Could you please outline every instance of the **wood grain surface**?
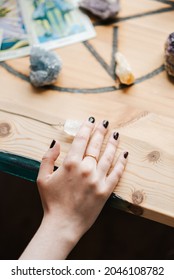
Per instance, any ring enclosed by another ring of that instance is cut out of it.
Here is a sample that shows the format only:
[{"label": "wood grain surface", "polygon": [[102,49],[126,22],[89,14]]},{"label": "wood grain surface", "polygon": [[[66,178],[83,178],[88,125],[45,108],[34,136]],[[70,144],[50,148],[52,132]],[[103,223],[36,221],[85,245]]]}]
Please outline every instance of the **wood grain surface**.
[{"label": "wood grain surface", "polygon": [[[128,150],[130,154],[125,173],[115,191],[115,201],[123,202],[124,210],[174,227],[174,85],[165,72],[163,59],[164,53],[164,44],[169,33],[174,32],[173,22],[174,14],[174,1],[136,0],[121,0],[121,10],[118,16],[110,23],[105,24],[98,19],[93,20],[97,33],[97,37],[89,41],[68,46],[56,50],[63,60],[63,69],[55,85],[39,89],[32,87],[29,81],[29,57],[21,58],[0,63],[0,150],[35,160],[40,161],[53,138],[61,141],[61,154],[56,164],[60,165],[70,147],[72,139],[65,134],[61,125],[68,119],[82,120],[93,115],[97,121],[107,118],[110,122],[110,128],[120,132],[120,142],[118,153],[123,150]],[[115,75],[115,69],[114,54],[117,50],[121,51],[130,63],[136,78],[135,84],[128,87],[120,85]],[[114,206],[118,207],[119,203],[115,202]]]}]

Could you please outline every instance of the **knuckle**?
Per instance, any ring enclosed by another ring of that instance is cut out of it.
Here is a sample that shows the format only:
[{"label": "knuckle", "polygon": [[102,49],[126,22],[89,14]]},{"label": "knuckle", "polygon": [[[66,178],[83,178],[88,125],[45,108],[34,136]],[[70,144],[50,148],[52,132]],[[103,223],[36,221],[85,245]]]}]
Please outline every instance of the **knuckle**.
[{"label": "knuckle", "polygon": [[97,141],[93,141],[90,145],[92,149],[97,150],[100,148],[100,144],[99,141],[95,140]]},{"label": "knuckle", "polygon": [[116,150],[117,144],[118,146],[118,141],[115,141],[112,136],[112,139],[109,139],[108,142],[109,149],[114,153]]},{"label": "knuckle", "polygon": [[83,133],[83,135],[81,132],[77,133],[76,138],[76,139],[81,142],[81,141],[85,142],[84,141],[86,142],[87,140],[87,136]]},{"label": "knuckle", "polygon": [[50,160],[50,158],[47,153],[45,154],[44,154],[42,158],[42,162],[49,162]]},{"label": "knuckle", "polygon": [[91,181],[89,182],[89,186],[97,192],[98,192],[98,179],[96,178],[95,178],[91,179]]},{"label": "knuckle", "polygon": [[101,200],[105,200],[107,196],[107,193],[105,189],[99,189],[97,192],[97,197],[101,199]]},{"label": "knuckle", "polygon": [[78,166],[79,162],[78,161],[75,157],[67,157],[64,161],[64,168],[68,171],[70,171]]},{"label": "knuckle", "polygon": [[96,142],[98,142],[98,140],[104,139],[103,138],[105,134],[105,131],[103,131],[103,128],[99,127],[97,127],[95,131],[95,137],[97,141]]},{"label": "knuckle", "polygon": [[111,165],[113,160],[113,156],[111,154],[107,154],[105,157],[105,159],[107,162],[108,163]]},{"label": "knuckle", "polygon": [[92,166],[82,166],[81,169],[81,176],[84,178],[88,177],[92,174],[93,170]]},{"label": "knuckle", "polygon": [[44,186],[45,184],[45,180],[40,176],[38,176],[36,182],[38,186]]},{"label": "knuckle", "polygon": [[125,168],[125,164],[121,163],[120,166],[120,170],[123,174],[123,172]]},{"label": "knuckle", "polygon": [[95,130],[97,134],[102,135],[103,135],[103,124],[102,127],[100,123],[97,128],[96,126],[96,130]]},{"label": "knuckle", "polygon": [[47,166],[51,164],[54,164],[55,159],[52,157],[50,157],[47,153],[42,157],[41,166],[42,167]]},{"label": "knuckle", "polygon": [[117,177],[120,178],[121,178],[122,174],[123,174],[123,170],[124,170],[123,166],[120,166],[118,170],[117,171]]}]

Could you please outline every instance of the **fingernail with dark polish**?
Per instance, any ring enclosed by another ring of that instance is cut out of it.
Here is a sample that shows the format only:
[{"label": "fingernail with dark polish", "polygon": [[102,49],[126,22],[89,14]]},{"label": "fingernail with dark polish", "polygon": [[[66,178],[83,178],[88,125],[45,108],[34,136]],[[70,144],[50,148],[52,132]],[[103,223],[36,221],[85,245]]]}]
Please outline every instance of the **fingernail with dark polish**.
[{"label": "fingernail with dark polish", "polygon": [[104,128],[107,128],[109,124],[109,121],[105,120],[104,119],[103,124]]},{"label": "fingernail with dark polish", "polygon": [[90,117],[88,120],[89,122],[94,123],[95,122],[95,118],[94,117]]},{"label": "fingernail with dark polish", "polygon": [[56,142],[57,141],[53,140],[50,146],[50,148],[53,148]]},{"label": "fingernail with dark polish", "polygon": [[126,159],[127,158],[129,153],[127,152],[124,153],[124,158]]},{"label": "fingernail with dark polish", "polygon": [[53,171],[56,171],[58,168],[59,167],[55,166],[54,167]]},{"label": "fingernail with dark polish", "polygon": [[119,133],[118,132],[114,132],[113,135],[113,137],[116,141],[118,139],[119,135]]}]

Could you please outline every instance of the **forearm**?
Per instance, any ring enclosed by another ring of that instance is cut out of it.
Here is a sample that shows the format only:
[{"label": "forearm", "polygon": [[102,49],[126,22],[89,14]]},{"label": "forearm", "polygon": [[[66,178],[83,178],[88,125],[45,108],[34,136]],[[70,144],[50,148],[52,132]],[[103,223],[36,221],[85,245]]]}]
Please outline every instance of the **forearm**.
[{"label": "forearm", "polygon": [[74,235],[69,228],[68,229],[65,221],[65,223],[61,221],[60,222],[55,219],[51,217],[44,217],[40,226],[38,230],[22,254],[19,259],[24,260],[28,259],[32,260],[45,259],[65,259],[76,244],[78,241],[77,237],[74,237],[75,233]]}]

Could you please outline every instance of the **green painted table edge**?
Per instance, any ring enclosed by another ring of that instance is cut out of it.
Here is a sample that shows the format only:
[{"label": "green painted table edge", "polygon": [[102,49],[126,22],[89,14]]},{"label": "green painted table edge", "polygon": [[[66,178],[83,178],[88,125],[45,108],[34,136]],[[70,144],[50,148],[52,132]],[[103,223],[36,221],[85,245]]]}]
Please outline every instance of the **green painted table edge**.
[{"label": "green painted table edge", "polygon": [[[0,171],[7,173],[12,175],[32,182],[36,182],[37,177],[40,165],[40,162],[32,159],[7,152],[3,151],[0,151]],[[107,202],[110,206],[127,212],[131,212],[137,215],[142,215],[140,206],[137,208],[133,207],[133,204],[125,200],[113,193],[110,197]],[[57,169],[57,167],[54,168]]]},{"label": "green painted table edge", "polygon": [[40,162],[32,159],[21,156],[6,152],[2,152],[1,150],[0,155],[0,171],[19,177],[25,179],[29,181],[35,182],[37,178],[38,171],[40,166]]}]

